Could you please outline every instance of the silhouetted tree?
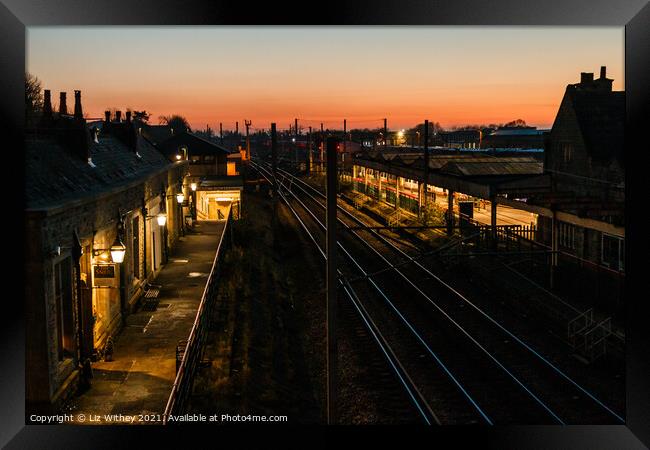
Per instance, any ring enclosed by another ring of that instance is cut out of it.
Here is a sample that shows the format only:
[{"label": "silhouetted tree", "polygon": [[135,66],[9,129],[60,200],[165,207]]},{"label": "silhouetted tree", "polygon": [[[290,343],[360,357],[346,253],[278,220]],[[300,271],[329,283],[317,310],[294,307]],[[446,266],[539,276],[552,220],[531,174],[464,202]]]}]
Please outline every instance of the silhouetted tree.
[{"label": "silhouetted tree", "polygon": [[27,72],[25,74],[25,108],[27,117],[32,117],[37,112],[41,110],[43,106],[43,97],[41,81],[35,76]]},{"label": "silhouetted tree", "polygon": [[150,114],[145,111],[147,110],[144,110],[140,111],[133,111],[133,120],[145,123],[149,123],[148,122],[150,118]]},{"label": "silhouetted tree", "polygon": [[505,127],[525,127],[527,126],[526,122],[522,119],[516,119],[516,120],[509,122],[505,124]]},{"label": "silhouetted tree", "polygon": [[179,132],[188,131],[192,131],[186,118],[177,114],[173,114],[168,116],[159,116],[159,123],[164,124],[169,126],[173,129],[175,133]]}]

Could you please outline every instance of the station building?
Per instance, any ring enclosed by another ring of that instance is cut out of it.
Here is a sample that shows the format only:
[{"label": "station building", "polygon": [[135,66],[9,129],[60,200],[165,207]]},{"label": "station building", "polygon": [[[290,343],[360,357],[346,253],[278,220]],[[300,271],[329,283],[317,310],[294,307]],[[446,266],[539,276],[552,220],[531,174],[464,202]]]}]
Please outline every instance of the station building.
[{"label": "station building", "polygon": [[155,145],[159,150],[170,162],[179,161],[189,161],[189,167],[186,181],[190,189],[188,203],[184,205],[184,215],[188,216],[193,220],[225,220],[228,209],[232,209],[233,220],[240,217],[243,186],[242,170],[246,159],[246,150],[232,151],[216,143],[189,132],[181,132],[170,137]]},{"label": "station building", "polygon": [[26,398],[28,412],[49,412],[55,410],[78,388],[82,366],[100,357],[128,314],[136,308],[147,282],[154,278],[183,233],[183,225],[179,203],[188,193],[184,179],[188,171],[189,161],[169,161],[135,129],[128,111],[124,120],[119,112],[113,118],[108,111],[104,119],[88,122],[83,116],[80,91],[75,91],[74,114],[52,111],[50,92],[46,89],[42,117],[26,127],[25,157],[26,171],[25,247],[26,271]]}]

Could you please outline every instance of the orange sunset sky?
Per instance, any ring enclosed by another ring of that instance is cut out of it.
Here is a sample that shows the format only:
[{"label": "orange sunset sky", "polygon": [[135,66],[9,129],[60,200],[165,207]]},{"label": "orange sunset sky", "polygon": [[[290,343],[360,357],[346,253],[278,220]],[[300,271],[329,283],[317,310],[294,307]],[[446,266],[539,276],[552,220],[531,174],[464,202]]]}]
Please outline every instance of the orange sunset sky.
[{"label": "orange sunset sky", "polygon": [[581,72],[599,72],[600,65],[607,65],[607,76],[614,79],[614,90],[624,90],[624,28],[614,27],[208,27],[29,27],[27,33],[27,70],[41,79],[44,88],[52,91],[53,104],[57,107],[59,91],[67,91],[71,107],[73,89],[81,89],[84,112],[90,117],[102,117],[106,108],[146,110],[152,114],[151,123],[158,123],[158,116],[176,113],[186,116],[193,128],[213,128],[234,129],[235,121],[253,120],[253,128],[267,128],[274,120],[281,130],[298,118],[301,126],[340,128],[345,117],[349,128],[382,126],[382,118],[387,117],[389,128],[408,128],[425,119],[439,122],[444,126],[483,123],[499,123],[521,118],[531,125],[550,128],[567,84],[579,82]]}]

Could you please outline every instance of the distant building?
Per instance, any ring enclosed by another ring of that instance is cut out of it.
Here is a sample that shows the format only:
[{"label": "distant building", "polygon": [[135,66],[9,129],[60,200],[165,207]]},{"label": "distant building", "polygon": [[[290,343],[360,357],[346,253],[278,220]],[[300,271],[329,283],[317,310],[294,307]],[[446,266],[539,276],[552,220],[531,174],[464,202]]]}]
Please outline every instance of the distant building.
[{"label": "distant building", "polygon": [[53,412],[79,386],[82,363],[98,357],[142,296],[144,284],[154,277],[181,233],[182,219],[176,196],[183,191],[183,181],[188,165],[186,161],[170,162],[135,129],[128,112],[124,121],[119,110],[115,118],[106,113],[106,120],[88,124],[83,117],[80,91],[75,91],[74,115],[51,112],[50,92],[46,90],[44,112],[39,124],[26,130],[25,148],[26,182],[25,228],[28,239],[25,244],[26,274],[26,399],[28,412]]},{"label": "distant building", "polygon": [[189,160],[189,171],[187,179],[191,191],[189,208],[188,212],[194,220],[222,220],[227,213],[228,208],[232,206],[233,219],[239,218],[243,180],[241,175],[242,165],[242,158],[245,153],[245,147],[239,151],[231,151],[213,142],[189,132],[180,132],[155,145],[169,161]]},{"label": "distant building", "polygon": [[568,189],[579,194],[596,195],[603,199],[622,199],[625,175],[624,168],[625,91],[612,91],[612,80],[606,77],[606,67],[601,67],[600,78],[594,80],[593,73],[582,73],[580,83],[568,85],[548,139],[545,166],[545,170],[552,173],[556,190]]},{"label": "distant building", "polygon": [[475,130],[461,130],[440,132],[436,135],[437,139],[441,142],[441,146],[451,148],[459,148],[463,149],[468,148],[479,148],[481,143],[482,134],[480,130]]},{"label": "distant building", "polygon": [[216,143],[198,136],[190,132],[185,131],[174,135],[156,144],[156,148],[170,161],[187,160],[190,162],[190,171],[192,177],[199,177],[207,175],[235,175],[239,173],[239,163],[238,159],[241,153],[229,150]]},{"label": "distant building", "polygon": [[535,127],[499,127],[499,128],[483,136],[480,146],[482,148],[493,148],[504,149],[508,148],[531,149],[542,149],[544,145],[544,133],[549,130],[539,130]]},{"label": "distant building", "polygon": [[138,127],[138,131],[148,140],[154,144],[157,144],[169,138],[174,135],[174,130],[170,126],[166,125],[151,125],[144,123],[138,123],[136,126]]}]

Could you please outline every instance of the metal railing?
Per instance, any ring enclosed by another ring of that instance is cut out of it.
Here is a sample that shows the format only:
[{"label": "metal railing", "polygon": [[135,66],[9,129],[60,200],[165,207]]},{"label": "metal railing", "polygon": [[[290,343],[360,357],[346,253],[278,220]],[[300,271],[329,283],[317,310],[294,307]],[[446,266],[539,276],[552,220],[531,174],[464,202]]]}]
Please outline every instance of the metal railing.
[{"label": "metal railing", "polygon": [[222,231],[211,269],[200,301],[196,316],[184,349],[177,349],[177,357],[180,357],[180,362],[177,362],[177,371],[174,383],[164,411],[163,424],[167,424],[170,416],[181,413],[184,409],[188,400],[191,395],[195,373],[202,359],[204,346],[208,333],[211,314],[217,294],[220,269],[219,262],[226,249],[231,243],[230,237],[225,236],[231,226],[232,213],[229,209],[228,217]]}]

